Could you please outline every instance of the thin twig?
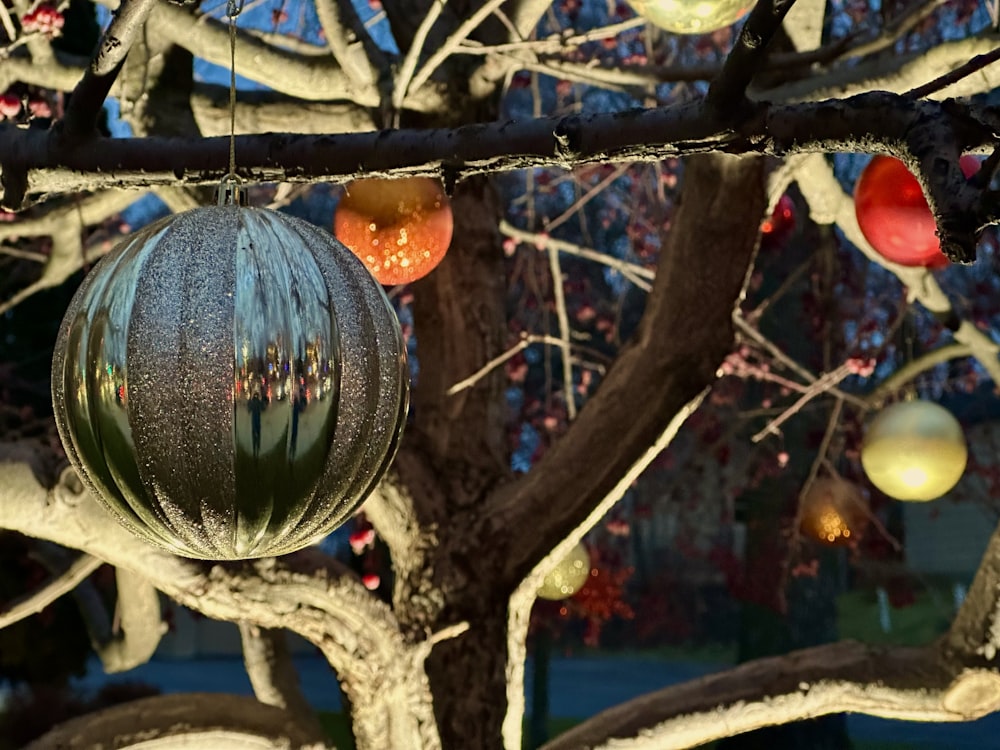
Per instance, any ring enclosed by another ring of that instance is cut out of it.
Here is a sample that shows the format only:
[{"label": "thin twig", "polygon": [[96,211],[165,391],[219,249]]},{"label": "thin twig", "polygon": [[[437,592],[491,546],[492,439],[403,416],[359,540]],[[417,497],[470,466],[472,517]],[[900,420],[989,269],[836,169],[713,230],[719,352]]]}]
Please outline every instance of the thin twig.
[{"label": "thin twig", "polygon": [[81,554],[64,573],[54,578],[41,588],[13,602],[0,611],[0,629],[40,612],[59,598],[72,590],[102,565],[103,561],[89,554]]},{"label": "thin twig", "polygon": [[846,377],[853,373],[846,363],[845,363],[817,379],[802,396],[798,399],[779,416],[752,437],[752,442],[758,443],[770,434],[777,434],[781,425],[795,414],[812,399],[827,391]]},{"label": "thin twig", "polygon": [[576,416],[576,408],[570,340],[570,328],[564,293],[562,273],[558,250],[550,246],[548,250],[548,255],[553,294],[559,328],[559,347],[562,352],[562,367],[564,399],[567,411],[568,420],[572,421]]},{"label": "thin twig", "polygon": [[[816,383],[817,378],[814,374],[790,357],[775,344],[749,323],[740,315],[734,315],[734,324],[738,330],[763,348],[777,361],[800,376],[810,384]],[[829,390],[832,395],[853,405],[863,410],[871,408],[866,400],[832,386]]]},{"label": "thin twig", "polygon": [[874,408],[888,396],[902,388],[922,373],[942,363],[955,359],[972,356],[973,352],[968,345],[961,343],[952,343],[932,350],[906,363],[875,388],[867,397],[869,404]]},{"label": "thin twig", "polygon": [[[562,339],[553,336],[537,335],[523,335],[521,341],[501,354],[487,362],[484,366],[468,377],[456,383],[447,390],[446,395],[450,396],[471,387],[497,367],[502,365],[517,354],[532,345],[542,343],[561,347],[563,343]],[[566,363],[567,368],[570,363]]]},{"label": "thin twig", "polygon": [[554,219],[545,223],[546,230],[550,232],[567,221],[572,216],[577,213],[596,196],[631,168],[632,164],[626,163],[617,166],[609,175],[591,188],[565,211]]},{"label": "thin twig", "polygon": [[439,50],[432,54],[423,67],[413,78],[410,88],[419,89],[437,69],[476,28],[498,8],[502,5],[505,0],[488,0],[449,36]]},{"label": "thin twig", "polygon": [[502,234],[518,241],[540,248],[553,247],[561,252],[583,258],[600,263],[620,272],[636,285],[648,292],[651,288],[647,281],[652,281],[655,277],[655,271],[643,267],[637,264],[618,259],[590,248],[585,248],[569,242],[550,237],[546,234],[534,233],[519,229],[505,221],[501,221],[499,228]]},{"label": "thin twig", "polygon": [[994,63],[1000,60],[1000,46],[988,53],[977,55],[960,67],[929,82],[906,92],[905,96],[911,97],[915,99],[925,98]]}]

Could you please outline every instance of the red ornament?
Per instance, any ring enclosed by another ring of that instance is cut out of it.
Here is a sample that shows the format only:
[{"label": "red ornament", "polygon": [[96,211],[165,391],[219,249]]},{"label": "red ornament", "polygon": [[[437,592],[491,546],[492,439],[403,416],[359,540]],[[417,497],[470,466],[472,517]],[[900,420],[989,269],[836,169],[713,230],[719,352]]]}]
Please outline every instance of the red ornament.
[{"label": "red ornament", "polygon": [[373,591],[379,588],[382,582],[379,575],[372,573],[367,573],[362,576],[362,583],[367,589]]},{"label": "red ornament", "polygon": [[[882,257],[905,266],[939,268],[948,265],[949,261],[941,251],[935,222],[918,180],[899,159],[887,156],[876,156],[870,162],[857,182],[854,195],[857,219],[865,238]],[[976,156],[966,155],[959,161],[966,178],[978,173],[980,163]]]},{"label": "red ornament", "polygon": [[405,178],[392,180],[374,179],[357,180],[349,184],[334,216],[334,233],[366,266],[379,282],[385,285],[405,284],[427,275],[438,265],[446,253],[452,238],[453,218],[450,203],[439,181],[427,178]]}]

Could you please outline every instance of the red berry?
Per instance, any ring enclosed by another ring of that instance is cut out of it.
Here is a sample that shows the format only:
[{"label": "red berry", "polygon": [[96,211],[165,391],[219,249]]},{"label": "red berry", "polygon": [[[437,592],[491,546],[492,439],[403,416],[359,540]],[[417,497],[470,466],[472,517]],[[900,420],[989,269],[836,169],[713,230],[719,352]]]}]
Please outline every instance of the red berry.
[{"label": "red berry", "polygon": [[17,116],[21,110],[21,99],[17,95],[10,93],[0,95],[0,119],[13,118]]}]

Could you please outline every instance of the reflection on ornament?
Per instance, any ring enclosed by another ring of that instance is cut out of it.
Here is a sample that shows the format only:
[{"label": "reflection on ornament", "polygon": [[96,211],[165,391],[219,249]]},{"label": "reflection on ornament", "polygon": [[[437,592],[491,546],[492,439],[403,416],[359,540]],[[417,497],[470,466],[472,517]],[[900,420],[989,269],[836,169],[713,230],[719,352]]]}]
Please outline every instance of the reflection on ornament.
[{"label": "reflection on ornament", "polygon": [[[918,180],[899,159],[887,156],[875,156],[864,169],[856,185],[854,196],[857,220],[866,239],[882,257],[905,266],[939,268],[949,265],[949,260],[941,251],[936,224]],[[967,179],[978,172],[980,164],[976,156],[966,155],[960,159],[960,166]]]},{"label": "reflection on ornament", "polygon": [[345,521],[370,492],[394,454],[407,408],[408,372],[399,324],[387,297],[358,260],[328,233],[300,220],[273,211],[228,205],[200,208],[159,221],[122,242],[85,278],[63,319],[53,363],[53,398],[57,424],[68,456],[89,487],[122,524],[146,541],[181,555],[207,559],[234,559],[278,555],[300,549]]},{"label": "reflection on ornament", "polygon": [[941,496],[953,488],[963,474],[967,459],[967,447],[960,423],[945,409],[934,403],[926,401],[907,401],[892,405],[879,414],[869,426],[864,439],[861,454],[862,465],[870,481],[885,494],[900,500],[928,501]]},{"label": "reflection on ornament", "polygon": [[546,575],[538,591],[538,597],[549,600],[557,601],[569,598],[582,588],[590,576],[590,557],[586,548],[582,543],[578,543],[560,563]]},{"label": "reflection on ornament", "polygon": [[800,528],[803,533],[819,541],[829,544],[846,544],[858,538],[867,521],[867,502],[856,486],[840,478],[828,477],[815,480],[802,499]]},{"label": "reflection on ornament", "polygon": [[439,181],[427,178],[404,178],[391,180],[373,179],[356,180],[349,184],[337,208],[334,219],[334,233],[357,256],[381,284],[390,285],[409,283],[428,274],[441,262],[451,242],[453,227],[453,219],[450,203]]},{"label": "reflection on ornament", "polygon": [[731,25],[748,13],[754,5],[754,0],[627,0],[637,14],[644,17],[651,23],[669,32],[680,34],[702,34],[714,31]]}]

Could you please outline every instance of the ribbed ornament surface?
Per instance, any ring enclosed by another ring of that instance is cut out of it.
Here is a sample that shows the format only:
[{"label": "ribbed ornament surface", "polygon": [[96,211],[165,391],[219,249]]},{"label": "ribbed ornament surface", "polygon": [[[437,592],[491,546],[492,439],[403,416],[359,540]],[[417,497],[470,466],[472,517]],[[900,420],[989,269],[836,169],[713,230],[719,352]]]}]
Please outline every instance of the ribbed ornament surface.
[{"label": "ribbed ornament surface", "polygon": [[397,317],[381,288],[352,253],[329,234],[295,218],[264,209],[218,206],[195,209],[150,225],[117,246],[85,279],[63,319],[53,363],[53,400],[59,433],[71,462],[110,511],[130,530],[156,545],[185,556],[207,559],[238,559],[284,554],[305,546],[343,522],[363,502],[391,461],[405,420],[409,376]]}]

